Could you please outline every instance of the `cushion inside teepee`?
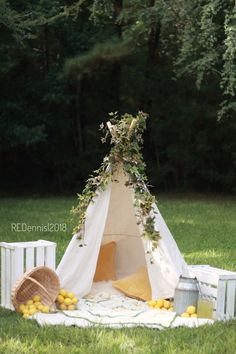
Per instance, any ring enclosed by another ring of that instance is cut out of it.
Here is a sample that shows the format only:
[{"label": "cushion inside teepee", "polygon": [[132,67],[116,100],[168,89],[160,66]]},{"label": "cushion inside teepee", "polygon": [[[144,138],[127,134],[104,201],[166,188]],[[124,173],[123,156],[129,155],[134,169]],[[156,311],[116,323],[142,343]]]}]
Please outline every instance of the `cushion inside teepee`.
[{"label": "cushion inside teepee", "polygon": [[98,258],[96,270],[94,278],[94,282],[113,280],[117,279],[116,278],[115,260],[116,250],[116,242],[113,241],[101,246]]},{"label": "cushion inside teepee", "polygon": [[148,274],[147,269],[146,267],[141,267],[141,268],[131,275],[122,279],[115,281],[112,283],[113,287],[114,287],[129,297],[131,297],[140,300],[146,301],[150,300],[152,296],[150,283]]}]

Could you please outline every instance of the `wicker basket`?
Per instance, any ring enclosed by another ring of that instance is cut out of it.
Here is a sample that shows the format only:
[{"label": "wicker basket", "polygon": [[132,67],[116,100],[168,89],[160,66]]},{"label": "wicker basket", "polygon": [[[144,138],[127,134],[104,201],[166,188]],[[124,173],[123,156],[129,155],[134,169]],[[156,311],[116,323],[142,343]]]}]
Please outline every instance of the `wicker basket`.
[{"label": "wicker basket", "polygon": [[36,267],[29,271],[25,273],[21,279],[16,283],[12,291],[12,302],[16,310],[17,310],[20,305],[24,303],[30,299],[35,295],[40,295],[42,304],[49,306],[53,310],[55,310],[55,301],[58,294],[60,288],[60,284],[59,279],[57,275],[54,271],[49,268],[44,266],[39,266],[41,267]]}]

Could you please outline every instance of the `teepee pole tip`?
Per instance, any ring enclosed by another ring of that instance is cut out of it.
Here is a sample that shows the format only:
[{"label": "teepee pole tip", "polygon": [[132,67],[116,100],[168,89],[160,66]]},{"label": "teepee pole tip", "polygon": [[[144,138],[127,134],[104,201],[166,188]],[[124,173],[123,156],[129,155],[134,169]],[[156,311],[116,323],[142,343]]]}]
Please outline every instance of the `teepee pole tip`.
[{"label": "teepee pole tip", "polygon": [[137,122],[137,118],[133,118],[133,120],[132,120],[129,128],[128,135],[130,138],[133,129],[135,126]]}]

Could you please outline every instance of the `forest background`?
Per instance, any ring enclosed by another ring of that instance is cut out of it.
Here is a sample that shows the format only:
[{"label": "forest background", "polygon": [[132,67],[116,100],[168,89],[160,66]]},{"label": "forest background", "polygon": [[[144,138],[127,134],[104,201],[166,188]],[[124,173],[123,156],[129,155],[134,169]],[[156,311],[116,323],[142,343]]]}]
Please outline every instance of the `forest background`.
[{"label": "forest background", "polygon": [[109,147],[100,143],[99,125],[109,118],[108,113],[117,111],[121,114],[126,112],[134,114],[141,110],[149,114],[144,142],[144,153],[149,181],[160,191],[191,191],[235,193],[236,143],[236,8],[234,0],[113,0],[82,0],[78,1],[44,0],[0,0],[0,76],[1,86],[0,109],[0,195],[32,193],[51,194],[80,192],[86,179],[93,169],[98,167]]}]

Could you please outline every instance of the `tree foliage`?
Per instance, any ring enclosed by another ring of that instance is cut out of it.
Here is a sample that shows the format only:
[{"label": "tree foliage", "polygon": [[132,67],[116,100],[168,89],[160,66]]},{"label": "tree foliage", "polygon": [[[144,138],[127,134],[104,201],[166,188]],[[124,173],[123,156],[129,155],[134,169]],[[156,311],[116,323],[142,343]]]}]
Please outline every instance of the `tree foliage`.
[{"label": "tree foliage", "polygon": [[[136,113],[139,109],[149,113],[144,151],[147,162],[148,174],[153,184],[164,190],[175,189],[208,189],[230,191],[235,190],[236,145],[235,140],[236,31],[235,4],[234,0],[128,0],[101,1],[89,0],[12,1],[0,0],[0,23],[2,40],[0,46],[1,112],[0,129],[1,181],[2,189],[22,188],[45,189],[64,192],[81,188],[87,175],[98,165],[107,149],[106,145],[100,146],[97,128],[109,111],[118,110],[121,115],[126,112]],[[17,178],[15,171],[20,171],[21,179]]]}]

